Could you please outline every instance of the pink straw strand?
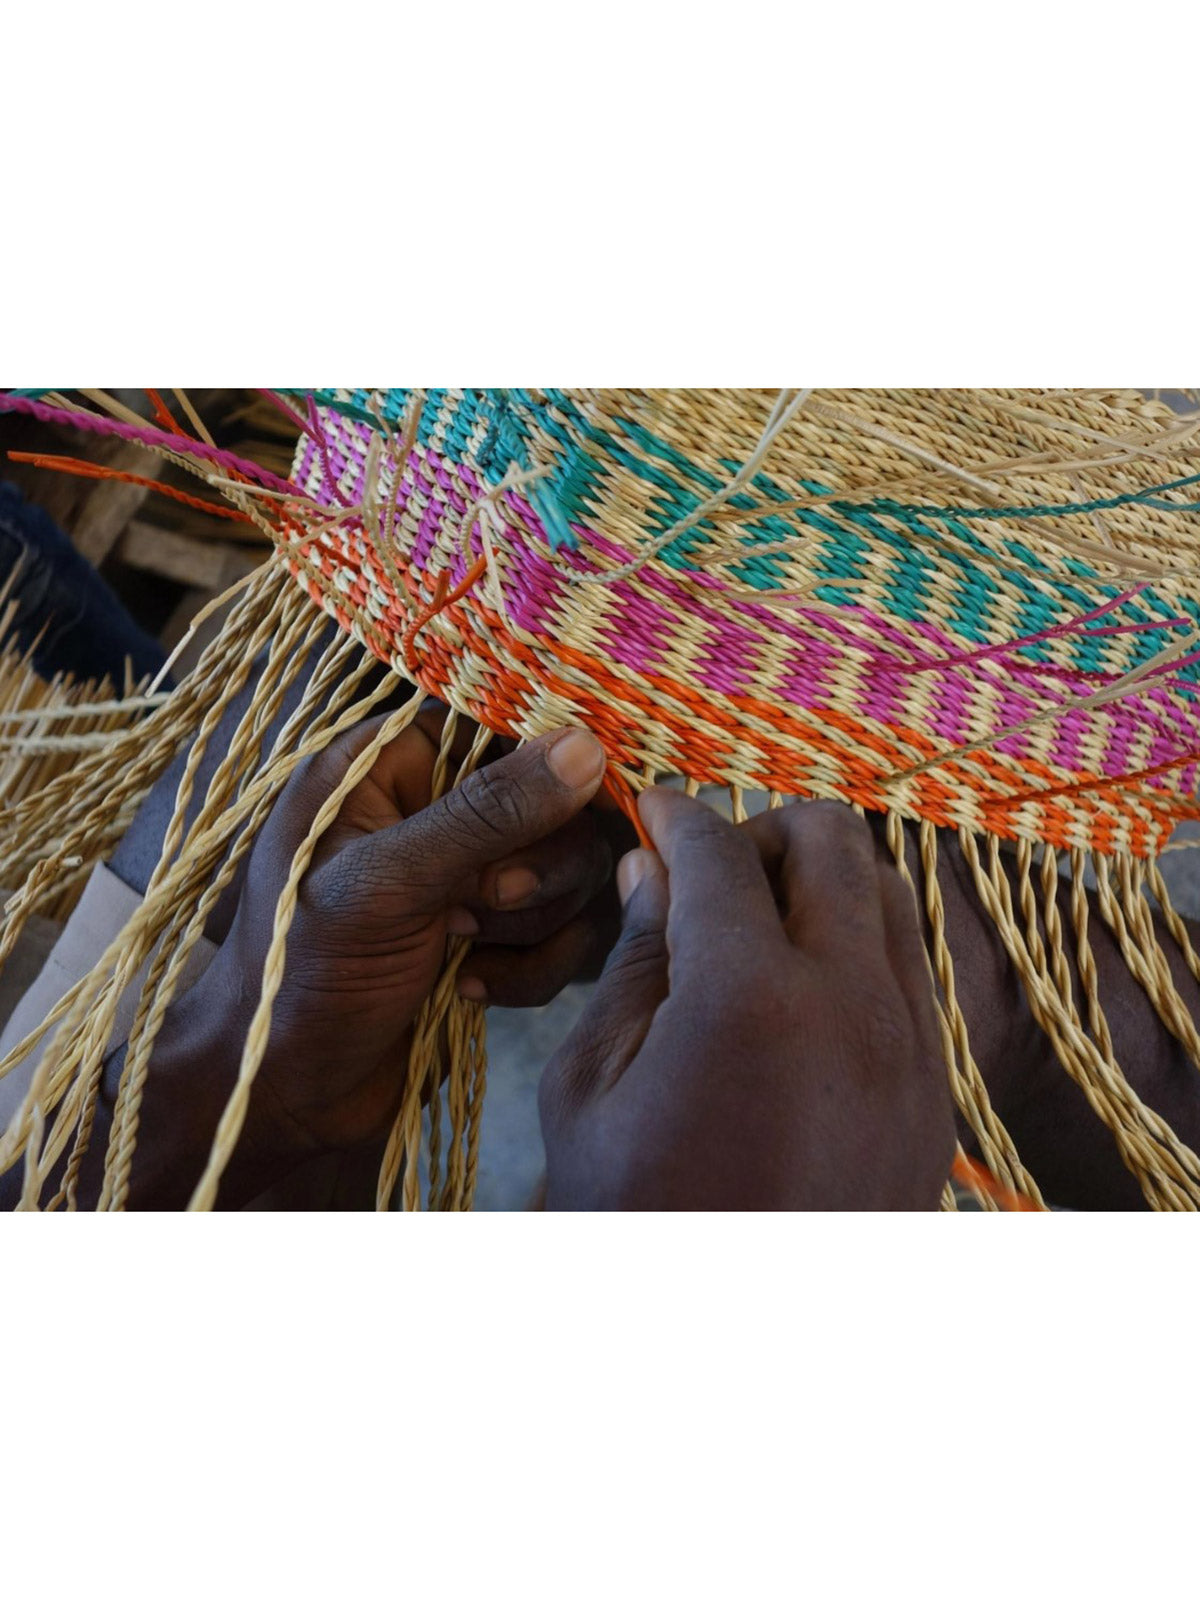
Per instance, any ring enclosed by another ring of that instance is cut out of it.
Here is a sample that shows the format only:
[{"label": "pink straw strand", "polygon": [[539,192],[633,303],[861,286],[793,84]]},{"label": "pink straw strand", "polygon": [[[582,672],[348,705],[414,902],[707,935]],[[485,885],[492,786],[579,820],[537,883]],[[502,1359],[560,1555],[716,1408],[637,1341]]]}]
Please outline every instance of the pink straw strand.
[{"label": "pink straw strand", "polygon": [[0,392],[0,411],[14,411],[53,424],[61,424],[104,435],[113,435],[134,442],[162,447],[174,452],[186,453],[208,461],[284,494],[294,495],[298,492],[294,484],[251,462],[199,440],[150,427],[132,425],[88,411],[69,411],[21,396]]}]

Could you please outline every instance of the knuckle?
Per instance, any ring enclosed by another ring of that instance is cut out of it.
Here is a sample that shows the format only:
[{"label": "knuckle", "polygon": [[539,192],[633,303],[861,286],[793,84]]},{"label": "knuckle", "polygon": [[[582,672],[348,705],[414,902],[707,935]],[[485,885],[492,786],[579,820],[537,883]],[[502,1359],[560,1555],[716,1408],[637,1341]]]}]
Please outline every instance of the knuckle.
[{"label": "knuckle", "polygon": [[860,850],[865,846],[873,847],[873,840],[867,823],[846,803],[835,800],[814,800],[786,807],[775,815],[785,819],[782,824],[792,834],[803,838],[811,844],[843,851]]},{"label": "knuckle", "polygon": [[452,814],[475,833],[500,838],[521,830],[527,820],[527,802],[520,785],[498,763],[480,768],[447,796]]},{"label": "knuckle", "polygon": [[658,928],[640,927],[627,927],[614,949],[612,957],[617,971],[622,978],[635,978],[657,970],[665,963],[667,953],[664,932]]},{"label": "knuckle", "polygon": [[857,1029],[864,1048],[865,1059],[871,1068],[881,1067],[890,1074],[896,1073],[913,1064],[918,1053],[916,1031],[901,992],[893,980],[885,979],[872,986],[859,1000]]},{"label": "knuckle", "polygon": [[301,897],[304,904],[327,915],[337,914],[371,896],[373,885],[355,851],[346,851],[336,854],[314,871],[307,873],[301,883]]},{"label": "knuckle", "polygon": [[553,1128],[559,1125],[563,1119],[564,1105],[562,1083],[561,1052],[557,1052],[546,1065],[538,1084],[537,1099],[539,1118],[543,1126]]},{"label": "knuckle", "polygon": [[869,836],[869,830],[863,818],[848,804],[839,800],[822,799],[813,802],[810,809],[823,826],[832,831],[836,830],[847,836]]},{"label": "knuckle", "polygon": [[704,860],[719,874],[723,892],[731,904],[737,904],[742,896],[762,874],[761,858],[757,845],[748,833],[714,816],[717,830],[711,834],[698,832],[687,840],[686,869]]},{"label": "knuckle", "polygon": [[379,719],[371,719],[340,734],[323,749],[313,753],[299,762],[274,802],[262,836],[276,842],[297,846],[330,793],[340,784],[365,742],[374,731]]},{"label": "knuckle", "polygon": [[675,826],[680,836],[689,843],[705,847],[714,839],[728,840],[732,849],[746,842],[740,832],[712,806],[698,799],[686,808],[680,808]]}]

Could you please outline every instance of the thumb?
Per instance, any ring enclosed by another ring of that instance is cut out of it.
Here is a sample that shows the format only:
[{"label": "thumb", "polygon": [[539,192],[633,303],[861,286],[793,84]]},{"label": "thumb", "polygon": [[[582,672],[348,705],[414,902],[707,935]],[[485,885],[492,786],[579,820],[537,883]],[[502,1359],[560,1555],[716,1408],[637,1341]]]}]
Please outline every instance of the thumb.
[{"label": "thumb", "polygon": [[550,733],[471,773],[462,783],[406,820],[352,840],[321,868],[324,896],[347,896],[387,916],[437,913],[456,903],[485,867],[555,832],[585,806],[601,784],[605,762],[603,747],[591,734],[577,727]]},{"label": "thumb", "polygon": [[584,1013],[544,1073],[538,1096],[544,1121],[568,1115],[589,1099],[616,1083],[639,1051],[668,992],[668,957],[666,939],[669,899],[667,875],[659,857],[650,850],[635,850],[621,860],[617,879],[624,905],[623,926]]}]

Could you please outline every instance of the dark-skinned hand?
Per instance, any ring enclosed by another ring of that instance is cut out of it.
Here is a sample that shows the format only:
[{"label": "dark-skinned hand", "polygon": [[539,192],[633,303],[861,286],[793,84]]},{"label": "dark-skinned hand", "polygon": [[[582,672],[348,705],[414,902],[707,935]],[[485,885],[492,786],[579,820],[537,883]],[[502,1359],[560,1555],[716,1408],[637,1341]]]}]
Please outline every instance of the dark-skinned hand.
[{"label": "dark-skinned hand", "polygon": [[915,907],[894,866],[878,855],[868,827],[847,807],[824,803],[790,804],[736,828],[698,801],[667,789],[650,789],[640,798],[640,815],[659,853],[636,850],[619,867],[625,922],[588,1009],[543,1076],[539,1099],[547,1160],[545,1204],[550,1208],[713,1209],[936,1208],[956,1148],[952,1104],[941,1059]]},{"label": "dark-skinned hand", "polygon": [[[283,981],[273,1008],[268,1049],[255,1086],[249,1144],[294,1145],[293,1155],[353,1147],[386,1136],[403,1094],[407,1045],[415,1017],[439,975],[451,932],[478,936],[460,974],[460,992],[506,1005],[543,1004],[606,947],[602,892],[610,879],[611,852],[587,805],[600,785],[605,762],[599,742],[580,729],[548,734],[474,772],[462,785],[430,804],[440,718],[422,718],[384,748],[368,773],[346,799],[306,873],[288,940]],[[377,728],[378,718],[342,737],[292,775],[252,852],[233,923],[215,961],[180,1006],[172,1032],[219,1029],[214,1052],[238,1055],[257,1000],[277,899],[294,855],[320,806]]]}]

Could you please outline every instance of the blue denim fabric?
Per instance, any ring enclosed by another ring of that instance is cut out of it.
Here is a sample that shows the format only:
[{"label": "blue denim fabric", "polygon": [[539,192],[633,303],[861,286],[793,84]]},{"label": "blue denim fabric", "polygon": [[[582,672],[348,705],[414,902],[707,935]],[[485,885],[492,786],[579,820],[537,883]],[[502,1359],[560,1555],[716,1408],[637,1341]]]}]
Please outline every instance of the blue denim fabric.
[{"label": "blue denim fabric", "polygon": [[126,657],[130,659],[134,681],[158,671],[165,657],[158,643],[139,628],[115,595],[57,525],[41,508],[26,502],[14,484],[0,481],[0,586],[19,567],[8,597],[19,602],[13,629],[23,650],[32,647],[34,667],[43,678],[66,672],[78,678],[110,678],[119,686],[123,683]]}]

